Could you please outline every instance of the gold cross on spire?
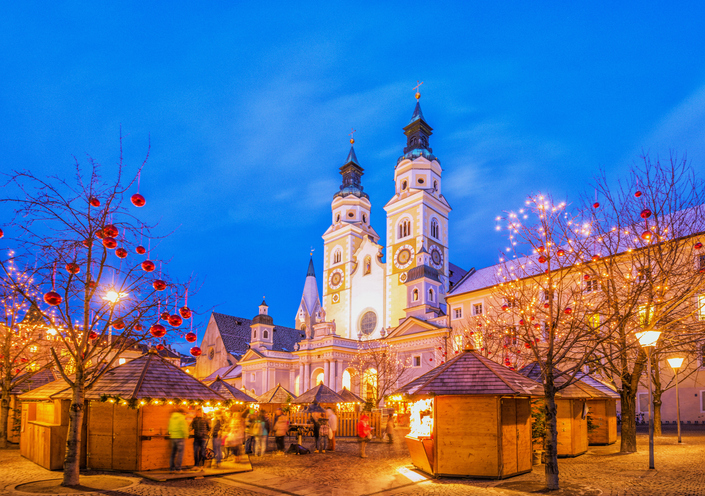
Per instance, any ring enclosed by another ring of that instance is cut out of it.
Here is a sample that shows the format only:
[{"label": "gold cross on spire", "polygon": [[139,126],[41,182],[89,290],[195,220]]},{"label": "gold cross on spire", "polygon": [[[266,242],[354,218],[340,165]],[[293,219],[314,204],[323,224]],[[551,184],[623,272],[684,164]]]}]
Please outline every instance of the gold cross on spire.
[{"label": "gold cross on spire", "polygon": [[315,248],[313,247],[311,247],[310,251],[310,255],[312,258],[313,253],[315,250]]},{"label": "gold cross on spire", "polygon": [[421,81],[418,81],[417,79],[417,84],[413,89],[417,92],[415,93],[415,97],[418,101],[420,98],[420,94],[419,89],[422,84],[425,84]]},{"label": "gold cross on spire", "polygon": [[349,133],[350,137],[350,143],[353,144],[354,144],[354,133],[357,131],[353,129],[355,128],[351,128],[351,133]]}]

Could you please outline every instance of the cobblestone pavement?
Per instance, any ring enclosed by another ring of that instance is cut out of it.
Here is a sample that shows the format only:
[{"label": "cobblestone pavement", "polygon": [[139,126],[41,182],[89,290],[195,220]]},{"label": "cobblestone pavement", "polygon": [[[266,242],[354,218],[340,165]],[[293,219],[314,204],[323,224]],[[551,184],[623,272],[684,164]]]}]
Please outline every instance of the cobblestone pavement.
[{"label": "cobblestone pavement", "polygon": [[[303,456],[267,454],[263,457],[252,457],[253,472],[214,478],[161,482],[143,481],[135,487],[106,494],[125,495],[191,495],[195,490],[217,495],[242,495],[267,494],[356,496],[376,494],[403,495],[470,495],[511,496],[535,494],[543,487],[543,466],[537,466],[532,473],[501,481],[452,479],[429,479],[414,471],[403,439],[399,437],[393,445],[374,441],[369,444],[366,459],[359,458],[359,444],[351,440],[338,440],[337,451]],[[638,434],[639,454],[619,455],[619,444],[603,447],[591,447],[587,454],[576,458],[559,460],[562,491],[551,494],[593,496],[705,496],[705,432],[684,432],[682,445],[678,445],[674,434],[667,432],[666,436],[656,439],[655,458],[656,470],[648,471],[648,437],[644,434]],[[60,473],[47,471],[20,457],[17,450],[0,451],[0,494],[11,494],[1,489],[26,481],[60,477]]]}]

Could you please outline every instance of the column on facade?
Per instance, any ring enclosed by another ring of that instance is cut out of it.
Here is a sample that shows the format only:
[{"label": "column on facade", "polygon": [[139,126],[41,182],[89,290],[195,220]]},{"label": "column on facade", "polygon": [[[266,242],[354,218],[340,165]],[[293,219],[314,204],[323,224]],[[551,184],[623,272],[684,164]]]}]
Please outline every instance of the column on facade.
[{"label": "column on facade", "polygon": [[265,368],[263,372],[263,391],[265,392],[269,391],[270,388],[269,383],[269,371],[266,364],[265,363]]},{"label": "column on facade", "polygon": [[302,392],[302,393],[310,389],[310,372],[311,374],[310,368],[310,364],[308,361],[305,365],[304,374],[304,388]]},{"label": "column on facade", "polygon": [[337,371],[336,376],[336,389],[335,387],[336,392],[342,390],[343,370],[343,361],[341,360],[336,360],[336,367]]},{"label": "column on facade", "polygon": [[298,387],[299,385],[298,392],[295,394],[299,395],[306,390],[304,388],[305,366],[302,362],[299,367],[299,374]]},{"label": "column on facade", "polygon": [[324,379],[323,384],[327,387],[329,383],[330,371],[330,362],[329,360],[325,360],[323,364],[324,372]]},{"label": "column on facade", "polygon": [[294,392],[295,388],[295,376],[296,378],[295,368],[291,367],[289,371],[289,381],[287,389],[292,392]]}]

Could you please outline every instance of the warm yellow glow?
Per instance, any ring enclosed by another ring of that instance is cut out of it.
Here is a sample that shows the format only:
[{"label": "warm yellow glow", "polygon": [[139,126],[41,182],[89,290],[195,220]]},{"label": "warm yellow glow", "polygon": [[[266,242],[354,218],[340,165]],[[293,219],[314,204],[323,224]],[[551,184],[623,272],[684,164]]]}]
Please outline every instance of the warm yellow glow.
[{"label": "warm yellow glow", "polygon": [[675,369],[679,369],[682,365],[684,358],[679,357],[676,357],[672,358],[668,358],[667,360],[670,366],[675,370]]},{"label": "warm yellow glow", "polygon": [[52,336],[55,336],[57,334],[57,330],[53,328],[49,328],[47,331],[48,334]]},{"label": "warm yellow glow", "polygon": [[433,409],[433,398],[419,400],[411,405],[410,410],[410,431],[409,436],[418,438],[427,437],[431,437],[433,426],[433,419],[432,415]]},{"label": "warm yellow glow", "polygon": [[126,363],[126,359],[124,358],[119,358],[118,362],[120,366],[121,365]]},{"label": "warm yellow glow", "polygon": [[121,299],[125,298],[128,294],[115,291],[116,290],[112,289],[110,291],[109,289],[103,299],[110,302],[114,304],[116,303]]},{"label": "warm yellow glow", "polygon": [[319,385],[324,383],[324,374],[323,372],[319,372],[321,373],[317,374],[315,381],[314,381],[316,385]]},{"label": "warm yellow glow", "polygon": [[349,371],[345,370],[343,373],[342,378],[342,386],[346,388],[347,390],[351,390],[351,376]]},{"label": "warm yellow glow", "polygon": [[417,472],[410,470],[405,467],[400,467],[396,469],[398,473],[404,476],[408,479],[413,482],[420,482],[428,479],[428,478]]},{"label": "warm yellow glow", "polygon": [[655,346],[660,336],[661,332],[659,331],[643,331],[645,332],[635,333],[639,343],[642,347],[648,347]]}]

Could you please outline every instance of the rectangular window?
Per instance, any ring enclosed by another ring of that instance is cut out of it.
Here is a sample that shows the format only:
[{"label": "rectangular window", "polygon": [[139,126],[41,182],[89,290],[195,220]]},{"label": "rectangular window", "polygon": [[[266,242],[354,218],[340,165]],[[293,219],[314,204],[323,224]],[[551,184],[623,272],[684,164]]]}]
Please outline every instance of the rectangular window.
[{"label": "rectangular window", "polygon": [[640,326],[645,327],[649,325],[652,320],[654,315],[654,311],[653,307],[646,305],[641,305],[638,309],[638,317]]},{"label": "rectangular window", "polygon": [[599,280],[595,279],[593,279],[585,281],[585,292],[588,293],[592,292],[596,292],[600,290],[600,284]]},{"label": "rectangular window", "polygon": [[594,330],[599,328],[600,326],[600,315],[598,314],[593,314],[588,316],[588,324],[590,328]]},{"label": "rectangular window", "polygon": [[421,365],[421,356],[417,355],[416,355],[412,357],[412,366],[416,368],[420,367]]},{"label": "rectangular window", "polygon": [[637,393],[637,403],[638,413],[648,414],[649,409],[649,405],[648,403],[649,397],[648,393]]},{"label": "rectangular window", "polygon": [[705,391],[700,390],[700,411],[701,413],[705,412]]},{"label": "rectangular window", "polygon": [[455,308],[454,311],[454,318],[457,319],[463,318],[462,317],[462,308]]},{"label": "rectangular window", "polygon": [[700,345],[699,362],[701,368],[705,368],[705,343],[701,343]]},{"label": "rectangular window", "polygon": [[483,304],[481,303],[477,303],[472,306],[473,315],[478,316],[483,314]]},{"label": "rectangular window", "polygon": [[705,254],[703,255],[699,255],[698,260],[698,270],[701,272],[705,271]]},{"label": "rectangular window", "polygon": [[697,295],[697,304],[698,308],[697,311],[698,319],[702,321],[705,321],[705,294],[701,295]]},{"label": "rectangular window", "polygon": [[464,343],[463,342],[463,336],[459,335],[455,335],[453,339],[454,345],[454,351],[462,351]]},{"label": "rectangular window", "polygon": [[505,301],[505,305],[509,308],[514,308],[516,305],[516,300],[513,298],[506,298]]}]

